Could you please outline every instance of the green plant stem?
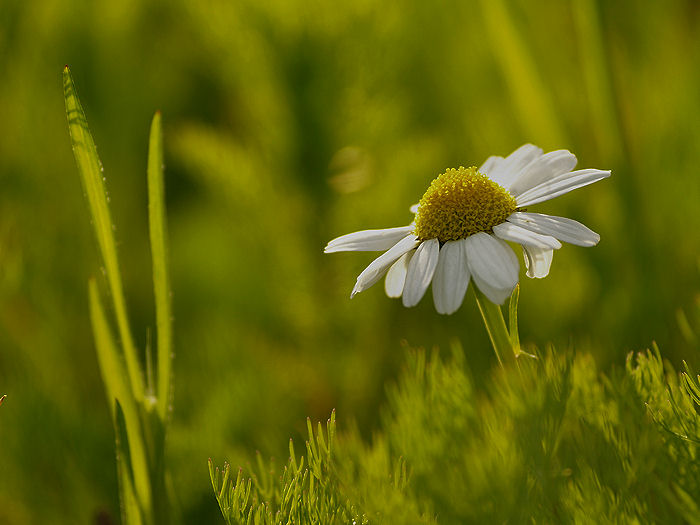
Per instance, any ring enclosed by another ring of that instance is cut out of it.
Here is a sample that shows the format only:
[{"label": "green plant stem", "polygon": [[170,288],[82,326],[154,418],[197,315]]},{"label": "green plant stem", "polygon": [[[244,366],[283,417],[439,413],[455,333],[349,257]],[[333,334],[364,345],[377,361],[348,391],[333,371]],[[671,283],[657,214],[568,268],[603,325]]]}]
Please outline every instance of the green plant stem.
[{"label": "green plant stem", "polygon": [[516,351],[511,340],[500,306],[493,303],[472,283],[471,287],[474,292],[477,304],[482,317],[495,353],[500,365],[505,368],[505,362],[514,363],[516,356]]}]

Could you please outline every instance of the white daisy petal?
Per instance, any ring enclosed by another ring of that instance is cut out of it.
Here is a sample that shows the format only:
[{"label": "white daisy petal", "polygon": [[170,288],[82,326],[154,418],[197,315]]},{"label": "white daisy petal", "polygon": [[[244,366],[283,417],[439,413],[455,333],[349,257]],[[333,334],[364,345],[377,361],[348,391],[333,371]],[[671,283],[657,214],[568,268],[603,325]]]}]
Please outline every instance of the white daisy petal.
[{"label": "white daisy petal", "polygon": [[401,297],[406,279],[408,264],[414,252],[415,251],[409,251],[400,257],[389,269],[386,275],[385,282],[385,291],[388,297],[393,298]]},{"label": "white daisy petal", "polygon": [[514,180],[510,186],[505,188],[513,195],[517,196],[538,185],[570,171],[575,167],[577,160],[573,154],[566,150],[556,150],[545,154],[534,161]]},{"label": "white daisy petal", "polygon": [[500,156],[491,156],[479,167],[478,171],[483,174],[488,176],[491,171],[499,164],[505,159]]},{"label": "white daisy petal", "polygon": [[556,197],[569,192],[573,190],[593,183],[610,176],[611,172],[602,170],[592,169],[585,169],[562,174],[548,181],[544,182],[517,196],[516,200],[519,207],[527,206],[539,203]]},{"label": "white daisy petal", "polygon": [[418,203],[413,205],[409,208],[409,210],[411,213],[416,214],[418,211],[419,205]]},{"label": "white daisy petal", "polygon": [[360,292],[368,288],[378,281],[384,274],[387,270],[397,259],[417,246],[420,243],[415,235],[411,234],[402,239],[387,251],[374,260],[358,277],[354,288],[351,294],[351,297]]},{"label": "white daisy petal", "polygon": [[505,188],[508,188],[520,175],[527,166],[532,162],[542,156],[543,152],[542,149],[531,144],[525,144],[516,150],[490,170],[488,177],[495,182]]},{"label": "white daisy petal", "polygon": [[553,250],[545,248],[540,248],[532,246],[527,246],[523,245],[523,254],[528,277],[533,278],[543,278],[547,276],[549,272],[553,257]]},{"label": "white daisy petal", "polygon": [[409,263],[402,298],[404,306],[409,307],[415,306],[421,300],[433,277],[438,262],[439,252],[439,241],[436,239],[431,239],[421,243],[416,250]]},{"label": "white daisy petal", "polygon": [[413,230],[413,225],[402,227],[359,231],[341,236],[330,241],[324,249],[324,253],[331,253],[343,251],[380,251],[387,250],[408,234]]},{"label": "white daisy petal", "polygon": [[467,238],[465,244],[468,265],[475,283],[484,294],[495,304],[502,304],[511,293],[518,281],[519,263],[515,254],[505,241],[483,232],[479,232]]},{"label": "white daisy petal", "polygon": [[504,240],[518,243],[522,245],[534,246],[539,248],[558,249],[562,246],[558,239],[552,236],[534,232],[509,222],[505,222],[493,227],[493,231],[496,236]]},{"label": "white daisy petal", "polygon": [[546,235],[550,235],[562,241],[581,246],[587,247],[594,246],[599,242],[600,238],[599,234],[591,230],[579,222],[568,218],[535,213],[519,212],[514,212],[507,220],[508,222],[522,227],[531,231]]},{"label": "white daisy petal", "polygon": [[470,275],[466,257],[465,240],[447,242],[440,248],[438,263],[436,268],[432,286],[434,303],[438,314],[452,314],[461,306],[469,283]]}]

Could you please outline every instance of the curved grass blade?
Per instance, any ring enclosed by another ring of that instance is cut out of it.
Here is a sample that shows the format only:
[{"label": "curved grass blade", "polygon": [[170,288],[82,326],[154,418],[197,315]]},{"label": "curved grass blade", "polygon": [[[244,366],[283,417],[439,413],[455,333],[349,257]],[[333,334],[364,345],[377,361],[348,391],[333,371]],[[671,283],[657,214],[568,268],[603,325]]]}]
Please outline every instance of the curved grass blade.
[{"label": "curved grass blade", "polygon": [[67,65],[63,72],[63,84],[66,110],[73,151],[86,195],[110,290],[122,345],[129,375],[132,392],[137,400],[143,399],[144,391],[142,373],[130,329],[119,268],[116,246],[112,229],[112,224],[102,172],[102,166],[82,107],[77,95],[74,83]]}]

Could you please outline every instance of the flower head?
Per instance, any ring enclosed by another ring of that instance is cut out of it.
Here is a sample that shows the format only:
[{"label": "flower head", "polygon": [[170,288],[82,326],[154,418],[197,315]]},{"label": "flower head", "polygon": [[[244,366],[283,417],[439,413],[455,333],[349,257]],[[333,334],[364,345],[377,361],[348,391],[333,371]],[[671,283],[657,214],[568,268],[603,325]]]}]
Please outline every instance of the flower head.
[{"label": "flower head", "polygon": [[490,231],[492,227],[505,221],[517,208],[516,199],[502,187],[477,171],[476,167],[467,168],[461,167],[457,169],[449,169],[434,180],[419,202],[415,222],[415,233],[418,238],[424,240],[436,238],[442,243],[463,239],[482,231]]},{"label": "flower head", "polygon": [[527,143],[507,157],[490,157],[478,170],[474,167],[448,170],[434,179],[418,204],[412,207],[415,219],[409,226],[356,232],[333,239],[325,248],[325,253],[344,251],[386,251],[376,259],[359,275],[351,296],[370,287],[386,274],[385,289],[389,297],[402,297],[405,307],[415,306],[422,298],[432,281],[435,307],[439,313],[451,314],[460,307],[470,280],[494,303],[501,304],[509,297],[519,278],[519,261],[506,240],[522,246],[528,278],[542,278],[548,275],[554,251],[562,246],[560,241],[583,246],[593,246],[599,242],[599,235],[573,219],[528,212],[524,208],[550,199],[610,176],[610,171],[591,169],[571,171],[576,164],[576,157],[565,149],[545,153],[539,148]]}]

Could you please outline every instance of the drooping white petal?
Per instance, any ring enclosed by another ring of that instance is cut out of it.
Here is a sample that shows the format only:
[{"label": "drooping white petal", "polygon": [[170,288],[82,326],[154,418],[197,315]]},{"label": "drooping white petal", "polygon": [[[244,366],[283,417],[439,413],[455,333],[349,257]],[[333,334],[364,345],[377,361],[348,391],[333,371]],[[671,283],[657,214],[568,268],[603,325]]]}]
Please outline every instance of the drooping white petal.
[{"label": "drooping white petal", "polygon": [[324,249],[324,253],[331,253],[343,251],[382,251],[390,248],[413,230],[413,225],[401,227],[384,229],[365,230],[351,233],[334,239],[330,241]]},{"label": "drooping white petal", "polygon": [[531,189],[538,185],[570,171],[575,167],[577,160],[573,154],[566,150],[556,150],[545,154],[534,161],[514,180],[510,186],[505,188],[513,195],[517,196]]},{"label": "drooping white petal", "polygon": [[509,222],[535,232],[546,235],[550,235],[562,241],[581,246],[588,247],[596,245],[600,239],[600,235],[591,230],[579,222],[568,218],[535,213],[521,212],[515,212],[506,220]]},{"label": "drooping white petal", "polygon": [[385,282],[385,291],[388,297],[393,298],[401,297],[406,279],[408,264],[414,252],[415,251],[409,251],[400,257],[389,269],[386,275]]},{"label": "drooping white petal", "polygon": [[500,156],[491,156],[479,167],[478,172],[488,176],[491,171],[499,164],[505,159]]},{"label": "drooping white petal", "polygon": [[543,152],[542,149],[531,144],[525,144],[516,150],[490,170],[488,177],[495,182],[507,189],[520,175],[527,166],[532,162],[542,156]]},{"label": "drooping white petal", "polygon": [[413,204],[409,209],[410,212],[414,214],[415,214],[418,212],[419,204],[417,203],[415,204]]},{"label": "drooping white petal", "polygon": [[553,257],[553,250],[545,248],[540,248],[532,246],[527,246],[523,245],[523,254],[528,277],[533,278],[543,278],[547,276],[549,272]]},{"label": "drooping white petal", "polygon": [[558,249],[563,245],[554,237],[534,232],[509,222],[505,222],[493,227],[493,231],[496,236],[504,240],[518,243],[524,245],[532,246],[541,248]]},{"label": "drooping white petal", "polygon": [[465,245],[468,265],[473,279],[481,291],[495,304],[502,304],[510,295],[518,281],[519,263],[515,254],[505,241],[483,232],[479,232],[465,239]]},{"label": "drooping white petal", "polygon": [[431,239],[421,243],[416,250],[409,263],[402,297],[403,305],[407,307],[415,306],[422,298],[432,279],[438,262],[439,252],[439,241],[436,239]]},{"label": "drooping white petal", "polygon": [[602,170],[592,169],[585,169],[562,174],[548,181],[542,183],[516,197],[517,205],[520,207],[528,206],[548,200],[569,192],[575,189],[588,185],[610,176],[611,172]]},{"label": "drooping white petal", "polygon": [[351,294],[351,297],[360,292],[368,288],[378,281],[392,264],[400,257],[417,246],[420,243],[415,235],[411,234],[403,238],[387,251],[374,260],[359,276]]},{"label": "drooping white petal", "polygon": [[432,286],[434,303],[438,314],[452,314],[461,306],[467,289],[470,277],[465,248],[466,239],[446,242],[440,249],[438,263],[436,268]]}]

